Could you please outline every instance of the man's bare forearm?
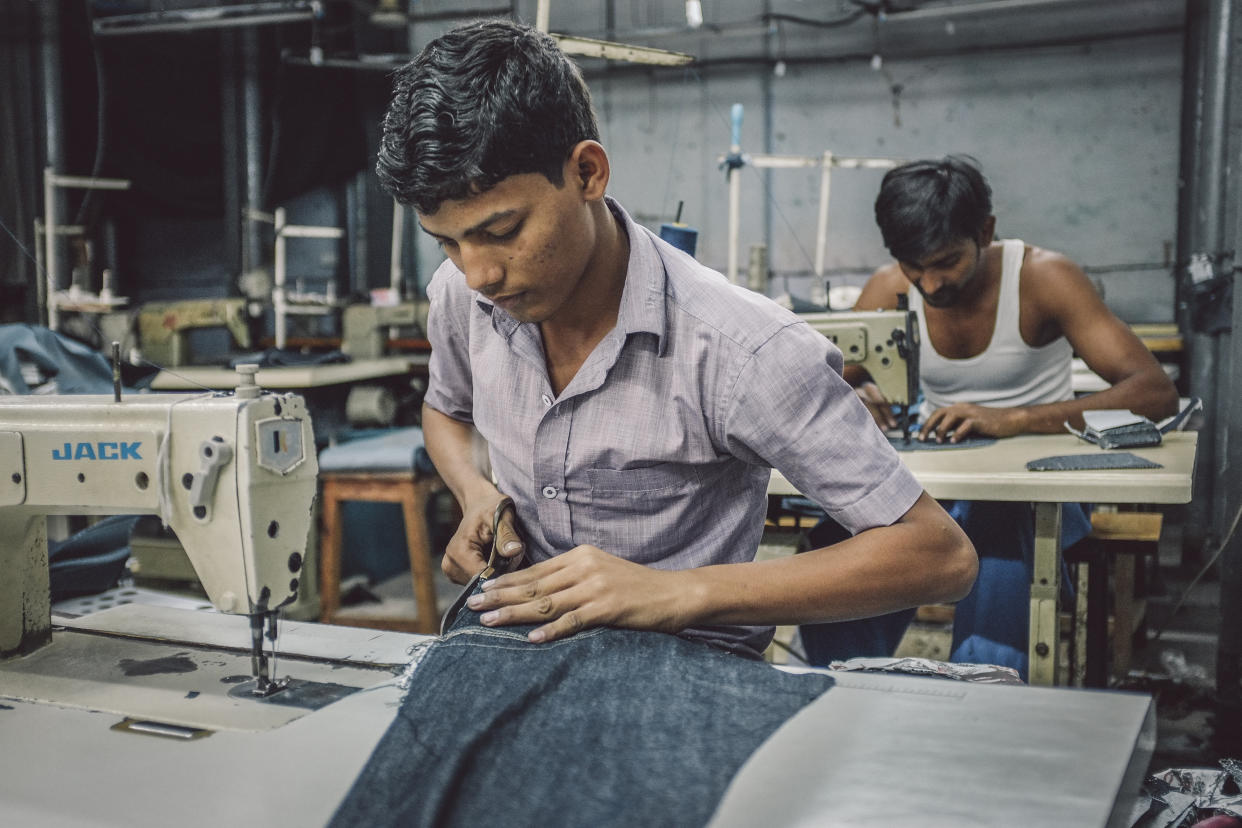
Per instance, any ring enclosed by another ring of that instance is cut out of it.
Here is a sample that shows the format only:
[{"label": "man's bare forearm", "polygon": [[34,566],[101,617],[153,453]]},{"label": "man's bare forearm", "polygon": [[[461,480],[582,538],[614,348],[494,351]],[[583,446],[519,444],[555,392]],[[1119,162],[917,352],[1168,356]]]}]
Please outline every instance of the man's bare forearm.
[{"label": "man's bare forearm", "polygon": [[1178,402],[1177,390],[1160,369],[1157,375],[1147,372],[1129,377],[1106,389],[1068,401],[1032,406],[1019,410],[1023,419],[1022,431],[1028,433],[1063,433],[1065,421],[1080,429],[1084,426],[1082,413],[1088,410],[1111,409],[1125,409],[1157,421],[1176,413]]},{"label": "man's bare forearm", "polygon": [[422,423],[425,447],[439,474],[463,508],[477,496],[491,496],[497,491],[492,483],[479,470],[474,461],[474,444],[473,429],[471,425],[454,419],[424,404],[422,408]]},{"label": "man's bare forearm", "polygon": [[687,594],[687,625],[718,624],[787,624],[845,620],[867,617],[928,603],[959,601],[968,593],[978,569],[975,549],[957,524],[925,493],[904,519],[892,525],[868,530],[831,547],[768,561],[704,567],[683,572]]}]

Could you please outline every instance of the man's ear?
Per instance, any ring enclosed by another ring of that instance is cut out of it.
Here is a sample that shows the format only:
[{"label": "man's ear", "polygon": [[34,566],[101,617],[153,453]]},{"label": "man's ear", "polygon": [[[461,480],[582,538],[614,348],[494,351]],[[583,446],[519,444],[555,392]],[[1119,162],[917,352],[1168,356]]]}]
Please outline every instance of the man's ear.
[{"label": "man's ear", "polygon": [[978,242],[981,248],[986,248],[991,244],[995,237],[995,226],[996,220],[994,215],[989,215],[985,220],[980,230]]},{"label": "man's ear", "polygon": [[573,149],[566,165],[566,179],[568,183],[582,190],[584,200],[598,200],[603,198],[610,175],[609,159],[602,145],[594,140],[587,140],[578,143]]}]

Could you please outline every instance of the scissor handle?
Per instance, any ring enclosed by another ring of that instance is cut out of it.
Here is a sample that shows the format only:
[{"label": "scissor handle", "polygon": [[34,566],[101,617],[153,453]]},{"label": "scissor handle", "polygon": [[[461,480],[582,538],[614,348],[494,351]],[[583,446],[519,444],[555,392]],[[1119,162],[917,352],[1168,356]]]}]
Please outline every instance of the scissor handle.
[{"label": "scissor handle", "polygon": [[499,528],[500,522],[506,509],[513,509],[516,515],[516,509],[513,499],[505,495],[498,503],[494,512],[492,527],[492,545],[486,567],[482,575],[483,578],[491,577],[498,568],[506,569],[513,564],[500,554],[499,543]]}]

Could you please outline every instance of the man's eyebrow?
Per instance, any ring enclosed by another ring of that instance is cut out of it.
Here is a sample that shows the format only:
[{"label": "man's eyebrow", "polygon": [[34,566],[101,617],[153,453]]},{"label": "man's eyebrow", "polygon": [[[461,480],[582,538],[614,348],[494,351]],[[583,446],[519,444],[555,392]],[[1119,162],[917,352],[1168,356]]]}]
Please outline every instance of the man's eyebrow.
[{"label": "man's eyebrow", "polygon": [[[479,233],[495,222],[508,218],[518,213],[518,209],[509,209],[495,212],[473,226],[465,230],[462,234],[463,238]],[[450,237],[435,233],[427,229],[420,221],[419,226],[424,232],[433,237],[439,239],[449,239]]]}]

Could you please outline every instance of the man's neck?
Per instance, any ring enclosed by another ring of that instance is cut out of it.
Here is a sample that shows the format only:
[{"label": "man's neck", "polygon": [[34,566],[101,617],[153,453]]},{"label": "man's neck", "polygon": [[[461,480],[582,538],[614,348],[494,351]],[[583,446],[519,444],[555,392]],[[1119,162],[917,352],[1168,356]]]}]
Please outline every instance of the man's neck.
[{"label": "man's neck", "polygon": [[629,238],[619,218],[618,219],[603,201],[597,203],[596,244],[581,280],[561,310],[555,316],[544,321],[540,325],[545,341],[550,340],[564,344],[595,344],[616,324],[628,269],[629,253]]}]

